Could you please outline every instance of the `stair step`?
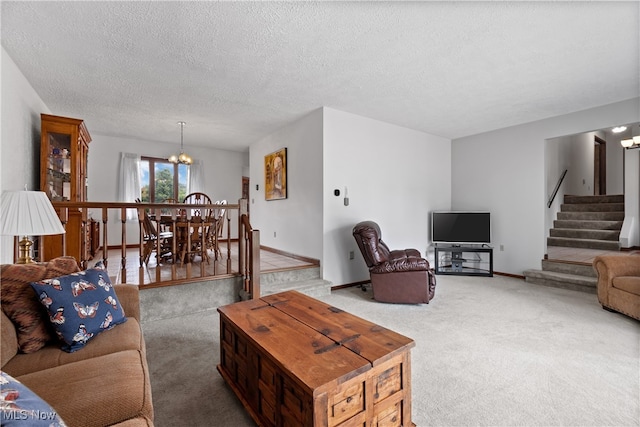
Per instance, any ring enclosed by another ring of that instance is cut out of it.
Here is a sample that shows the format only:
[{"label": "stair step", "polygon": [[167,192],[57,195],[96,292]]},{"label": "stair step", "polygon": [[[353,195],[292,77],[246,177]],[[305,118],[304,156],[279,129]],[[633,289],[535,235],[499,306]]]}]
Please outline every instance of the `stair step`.
[{"label": "stair step", "polygon": [[624,212],[624,203],[578,203],[574,204],[561,204],[561,212]]},{"label": "stair step", "polygon": [[554,228],[561,229],[579,229],[602,230],[615,230],[620,231],[623,225],[623,221],[610,221],[582,220],[554,220]]},{"label": "stair step", "polygon": [[574,275],[588,277],[597,277],[597,274],[591,263],[584,263],[566,262],[544,259],[542,262],[542,270],[544,271],[561,273]]},{"label": "stair step", "polygon": [[310,279],[312,280],[296,281],[290,281],[278,283],[273,283],[266,286],[261,285],[261,295],[267,295],[291,290],[295,290],[312,297],[320,297],[330,295],[331,293],[332,282],[321,279]]},{"label": "stair step", "polygon": [[535,270],[526,270],[524,274],[526,282],[539,285],[579,291],[590,293],[596,293],[597,289],[597,278],[549,271]]},{"label": "stair step", "polygon": [[577,239],[561,237],[547,237],[547,246],[556,246],[580,248],[595,249],[618,251],[621,249],[618,241],[609,241],[589,239]]},{"label": "stair step", "polygon": [[586,229],[560,228],[555,228],[550,230],[550,237],[560,237],[578,239],[587,239],[611,241],[618,242],[620,231],[618,230],[608,230]]},{"label": "stair step", "polygon": [[600,203],[624,203],[624,195],[608,195],[586,196],[564,195],[564,203],[569,204],[574,204],[585,203],[589,204]]},{"label": "stair step", "polygon": [[273,283],[287,282],[288,281],[297,282],[307,280],[320,278],[320,268],[317,266],[310,267],[291,269],[276,271],[261,272],[260,279],[261,285],[264,286]]},{"label": "stair step", "polygon": [[624,212],[557,212],[557,220],[584,220],[607,221],[624,221]]}]

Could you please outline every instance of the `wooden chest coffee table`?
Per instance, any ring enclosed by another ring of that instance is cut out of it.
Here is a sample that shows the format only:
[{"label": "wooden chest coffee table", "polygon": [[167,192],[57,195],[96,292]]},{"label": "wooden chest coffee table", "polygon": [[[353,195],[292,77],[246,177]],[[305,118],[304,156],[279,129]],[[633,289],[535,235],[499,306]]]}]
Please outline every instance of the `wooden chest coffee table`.
[{"label": "wooden chest coffee table", "polygon": [[411,419],[411,386],[410,349],[416,344],[411,339],[295,291],[289,291],[252,300],[219,307],[220,319],[221,357],[217,369],[256,422],[262,426],[413,426]]}]

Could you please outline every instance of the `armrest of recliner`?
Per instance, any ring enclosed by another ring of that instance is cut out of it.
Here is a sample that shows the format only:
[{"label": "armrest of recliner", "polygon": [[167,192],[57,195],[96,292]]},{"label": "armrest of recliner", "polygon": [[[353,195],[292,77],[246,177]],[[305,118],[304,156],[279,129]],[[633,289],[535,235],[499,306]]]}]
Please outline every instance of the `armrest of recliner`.
[{"label": "armrest of recliner", "polygon": [[389,260],[372,267],[370,270],[371,273],[385,273],[415,271],[424,271],[429,270],[429,264],[427,260],[421,257],[419,251],[412,249],[405,250],[395,250],[390,252]]}]

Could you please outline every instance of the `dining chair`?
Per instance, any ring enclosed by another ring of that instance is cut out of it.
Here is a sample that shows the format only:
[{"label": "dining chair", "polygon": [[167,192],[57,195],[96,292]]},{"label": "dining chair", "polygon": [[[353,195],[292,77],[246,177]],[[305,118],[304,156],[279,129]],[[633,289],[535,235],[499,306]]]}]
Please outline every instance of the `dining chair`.
[{"label": "dining chair", "polygon": [[[211,233],[211,226],[213,222],[213,210],[209,208],[184,208],[190,210],[191,214],[190,225],[186,225],[181,228],[177,243],[179,247],[179,259],[183,265],[188,256],[192,261],[196,254],[201,256],[209,264],[209,257],[208,253],[209,245],[209,237]],[[200,192],[194,192],[189,194],[183,199],[183,203],[188,204],[212,204],[210,197],[204,193]]]},{"label": "dining chair", "polygon": [[[212,204],[211,198],[204,193],[200,192],[194,192],[187,195],[183,200],[183,204]],[[192,216],[198,216],[208,218],[210,218],[212,214],[211,209],[190,208]]]},{"label": "dining chair", "polygon": [[[172,204],[176,204],[181,203],[176,199],[172,198],[168,198],[163,201],[163,203]],[[163,215],[171,215],[172,213],[172,209],[168,208],[164,208],[160,210],[162,216]],[[182,209],[181,209],[176,213],[179,215],[183,215],[184,213]]]},{"label": "dining chair", "polygon": [[[219,208],[214,208],[213,217],[213,221],[214,225],[211,230],[208,240],[208,246],[213,250],[214,250],[217,256],[221,256],[221,251],[219,245],[220,240],[223,238],[223,229],[226,216],[226,208],[221,207]],[[226,205],[228,201],[224,200],[214,202],[217,205]]]},{"label": "dining chair", "polygon": [[[164,258],[171,257],[173,233],[170,231],[162,231],[158,232],[146,209],[138,209],[138,216],[142,210],[143,215],[142,221],[143,231],[143,240],[145,243],[143,249],[143,262],[147,265],[153,252],[156,252],[156,257],[158,264]],[[141,203],[140,198],[136,199],[136,203]]]}]

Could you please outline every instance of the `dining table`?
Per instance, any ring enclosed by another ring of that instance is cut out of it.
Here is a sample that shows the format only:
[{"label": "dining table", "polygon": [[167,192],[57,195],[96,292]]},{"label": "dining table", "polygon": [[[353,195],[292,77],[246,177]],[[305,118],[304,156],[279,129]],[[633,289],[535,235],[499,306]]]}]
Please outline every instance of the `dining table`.
[{"label": "dining table", "polygon": [[161,227],[168,231],[173,231],[173,258],[174,262],[179,262],[184,265],[186,258],[192,258],[196,255],[200,255],[202,260],[209,262],[208,247],[207,243],[210,232],[216,221],[212,218],[202,218],[201,216],[171,215],[163,215],[158,216],[156,215],[151,215],[151,220],[159,223]]}]

